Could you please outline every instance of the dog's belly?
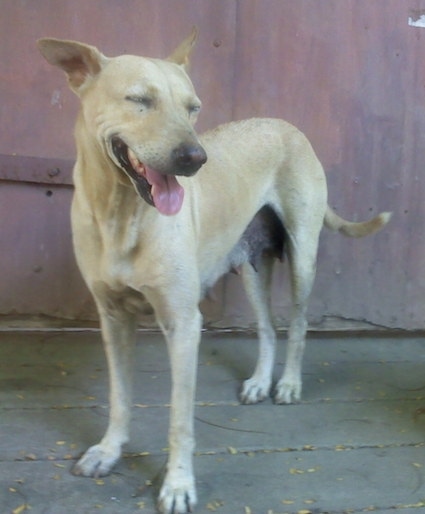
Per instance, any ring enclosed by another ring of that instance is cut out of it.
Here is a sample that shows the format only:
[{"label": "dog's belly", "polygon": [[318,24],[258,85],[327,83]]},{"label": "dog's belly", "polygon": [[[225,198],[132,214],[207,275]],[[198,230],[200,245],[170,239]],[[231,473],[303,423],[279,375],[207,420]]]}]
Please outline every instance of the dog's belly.
[{"label": "dog's belly", "polygon": [[228,272],[233,272],[239,274],[242,264],[250,263],[257,272],[260,265],[262,258],[266,256],[283,260],[286,234],[285,229],[281,221],[271,207],[267,205],[260,209],[248,225],[240,238],[228,254],[224,256],[205,280],[201,286],[204,296],[208,291],[222,275]]}]

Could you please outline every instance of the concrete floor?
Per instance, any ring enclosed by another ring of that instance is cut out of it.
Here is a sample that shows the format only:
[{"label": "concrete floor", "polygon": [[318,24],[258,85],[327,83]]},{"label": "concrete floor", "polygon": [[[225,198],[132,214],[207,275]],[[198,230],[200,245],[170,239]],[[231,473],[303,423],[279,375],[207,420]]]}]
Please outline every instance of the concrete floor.
[{"label": "concrete floor", "polygon": [[[241,381],[252,371],[256,352],[255,338],[241,334],[204,333],[200,356],[196,416],[197,450],[195,460],[199,504],[197,513],[216,512],[222,514],[344,513],[373,511],[381,513],[425,513],[425,376],[424,371],[425,339],[417,337],[399,337],[310,336],[305,359],[303,400],[299,405],[275,406],[269,401],[253,406],[240,406],[236,398]],[[77,456],[102,436],[107,420],[107,374],[98,331],[1,331],[0,336],[0,514],[155,513],[155,499],[166,460],[169,377],[165,346],[159,334],[141,332],[137,349],[137,367],[131,442],[126,448],[126,454],[111,476],[97,480],[71,476],[69,469]],[[282,367],[284,346],[279,351],[276,378]]]}]

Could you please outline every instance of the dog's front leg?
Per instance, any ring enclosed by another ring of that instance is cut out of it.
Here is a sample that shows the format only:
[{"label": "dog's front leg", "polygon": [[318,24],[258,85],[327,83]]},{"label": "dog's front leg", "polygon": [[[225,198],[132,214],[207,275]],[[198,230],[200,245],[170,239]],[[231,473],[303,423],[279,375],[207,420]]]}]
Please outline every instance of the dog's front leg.
[{"label": "dog's front leg", "polygon": [[[176,319],[164,319],[161,315],[159,320],[167,341],[171,367],[172,384],[169,436],[169,456],[166,475],[159,496],[159,510],[165,514],[179,514],[191,512],[197,501],[193,468],[194,435],[193,430],[194,406],[198,352],[202,319],[200,313],[196,305],[196,308],[186,310],[181,309],[171,316]],[[174,316],[179,316],[178,320]]]},{"label": "dog's front leg", "polygon": [[110,392],[110,411],[108,428],[100,443],[89,448],[74,467],[73,473],[77,475],[100,477],[108,474],[121,455],[122,445],[128,441],[132,390],[132,359],[136,330],[136,325],[133,317],[124,313],[117,313],[103,312],[99,309],[101,321],[102,335],[109,368]]}]

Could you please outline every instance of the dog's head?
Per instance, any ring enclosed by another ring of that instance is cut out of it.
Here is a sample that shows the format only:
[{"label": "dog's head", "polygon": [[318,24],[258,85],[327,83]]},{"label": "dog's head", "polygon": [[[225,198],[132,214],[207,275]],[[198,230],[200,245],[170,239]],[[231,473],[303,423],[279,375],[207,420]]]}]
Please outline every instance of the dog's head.
[{"label": "dog's head", "polygon": [[191,35],[183,41],[168,59],[164,60],[125,55],[113,58],[106,57],[95,47],[76,42],[47,38],[38,41],[39,49],[48,62],[64,70],[71,88],[81,98],[82,108],[83,137],[91,138],[101,152],[130,179],[139,195],[148,203],[156,207],[162,214],[171,215],[180,211],[183,201],[184,191],[175,176],[193,176],[207,160],[207,156],[193,128],[197,118],[201,103],[186,72],[190,53],[197,36],[195,28]]}]

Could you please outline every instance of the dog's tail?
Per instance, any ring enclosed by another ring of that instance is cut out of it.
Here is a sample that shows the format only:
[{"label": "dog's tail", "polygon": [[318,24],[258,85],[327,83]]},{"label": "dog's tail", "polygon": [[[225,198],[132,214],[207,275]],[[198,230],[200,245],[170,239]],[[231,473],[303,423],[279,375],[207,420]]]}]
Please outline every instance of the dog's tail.
[{"label": "dog's tail", "polygon": [[365,222],[352,222],[345,220],[339,216],[328,206],[325,216],[324,223],[326,227],[334,231],[337,231],[349,237],[355,237],[353,238],[362,237],[371,234],[377,231],[387,224],[393,214],[389,212],[384,212],[370,220]]}]

